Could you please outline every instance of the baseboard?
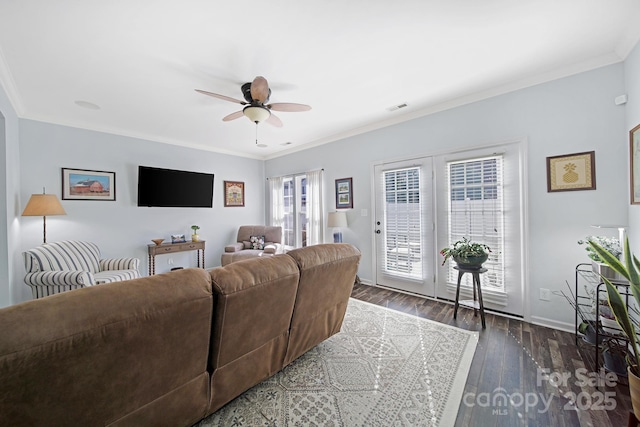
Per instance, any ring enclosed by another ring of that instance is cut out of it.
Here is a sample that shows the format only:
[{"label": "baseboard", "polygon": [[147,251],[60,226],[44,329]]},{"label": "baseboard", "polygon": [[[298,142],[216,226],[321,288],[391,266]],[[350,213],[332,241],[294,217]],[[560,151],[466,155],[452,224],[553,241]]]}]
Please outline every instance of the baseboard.
[{"label": "baseboard", "polygon": [[575,332],[575,325],[572,323],[562,322],[551,319],[546,318],[537,316],[531,316],[531,323],[540,326],[548,327],[549,328],[563,331],[573,333]]},{"label": "baseboard", "polygon": [[[571,323],[556,321],[555,320],[537,316],[532,316],[530,322],[532,324],[571,333],[575,333],[575,325]],[[422,295],[415,294],[408,292],[404,292],[400,290],[374,284],[368,280],[360,279],[361,284],[394,291],[423,298],[450,304],[453,304],[453,301],[437,298],[426,297]],[[504,313],[488,309],[485,309],[486,312],[501,316],[523,321],[526,322],[524,319]]]}]

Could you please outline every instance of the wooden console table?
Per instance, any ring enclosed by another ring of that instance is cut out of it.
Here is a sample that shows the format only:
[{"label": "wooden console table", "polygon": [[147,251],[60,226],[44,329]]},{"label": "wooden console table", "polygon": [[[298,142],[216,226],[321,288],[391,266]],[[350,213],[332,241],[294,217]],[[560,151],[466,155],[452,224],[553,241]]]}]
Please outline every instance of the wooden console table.
[{"label": "wooden console table", "polygon": [[204,259],[205,241],[197,241],[199,242],[187,241],[189,242],[177,243],[164,243],[160,245],[150,244],[148,246],[149,266],[148,264],[149,275],[155,275],[155,256],[157,255],[187,251],[197,251],[197,268],[205,268]]}]

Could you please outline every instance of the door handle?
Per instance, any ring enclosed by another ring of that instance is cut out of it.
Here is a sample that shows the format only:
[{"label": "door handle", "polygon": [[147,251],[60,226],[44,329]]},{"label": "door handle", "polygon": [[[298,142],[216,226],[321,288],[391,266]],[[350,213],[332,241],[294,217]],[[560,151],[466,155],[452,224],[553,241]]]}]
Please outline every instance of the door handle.
[{"label": "door handle", "polygon": [[380,234],[382,232],[380,230],[376,230],[376,234]]}]

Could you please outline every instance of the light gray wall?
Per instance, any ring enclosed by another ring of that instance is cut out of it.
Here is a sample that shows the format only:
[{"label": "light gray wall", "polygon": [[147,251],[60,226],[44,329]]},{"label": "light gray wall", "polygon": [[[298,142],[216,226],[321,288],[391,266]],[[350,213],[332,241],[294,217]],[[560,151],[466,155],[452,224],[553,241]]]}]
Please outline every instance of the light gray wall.
[{"label": "light gray wall", "polygon": [[20,264],[19,259],[15,254],[19,244],[19,224],[18,220],[19,190],[19,169],[15,167],[19,162],[19,120],[2,86],[0,86],[0,162],[2,169],[0,173],[0,307],[11,305],[14,298],[11,285],[21,274],[18,268]]},{"label": "light gray wall", "polygon": [[[627,140],[625,130],[625,107],[614,105],[614,98],[624,92],[624,65],[620,63],[449,110],[307,150],[266,161],[265,173],[268,177],[324,167],[327,187],[327,212],[335,209],[333,184],[336,178],[353,177],[354,209],[348,213],[349,229],[344,235],[344,240],[359,247],[363,254],[359,272],[361,278],[371,281],[374,276],[372,245],[372,163],[522,139],[528,139],[527,167],[528,171],[528,256],[530,271],[525,298],[530,306],[532,321],[562,327],[573,327],[572,310],[563,298],[554,295],[549,303],[539,300],[539,288],[566,289],[565,280],[573,285],[575,264],[588,261],[584,247],[577,245],[577,240],[591,234],[598,234],[590,224],[627,223],[628,204],[626,167],[627,161]],[[548,193],[546,185],[546,157],[595,150],[597,190]],[[361,209],[366,209],[369,216],[361,216]]]},{"label": "light gray wall", "polygon": [[[164,238],[170,241],[170,235],[180,233],[190,236],[192,223],[200,226],[199,234],[206,242],[206,267],[220,266],[220,256],[225,245],[234,241],[238,226],[244,224],[264,224],[264,173],[262,161],[208,152],[159,143],[28,120],[20,120],[20,158],[21,182],[20,195],[24,205],[32,193],[41,193],[44,185],[48,192],[61,196],[61,168],[72,168],[116,172],[116,201],[97,201],[61,200],[68,215],[47,217],[47,241],[72,239],[94,241],[101,249],[103,257],[137,256],[141,261],[141,274],[147,275],[147,246],[152,238]],[[214,208],[159,208],[137,207],[137,174],[139,165],[210,173],[214,174]],[[20,251],[42,244],[42,217],[20,217],[22,239],[20,245]],[[234,180],[246,182],[245,207],[223,207],[223,180]],[[195,252],[185,252],[180,254],[157,256],[156,261],[156,273],[170,270],[169,259],[174,261],[174,266],[195,266]],[[21,273],[13,280],[14,302],[31,299],[30,289],[23,284]]]},{"label": "light gray wall", "polygon": [[[625,78],[626,92],[628,96],[628,101],[626,105],[626,131],[631,130],[640,123],[640,43],[638,43],[626,59],[624,68]],[[630,205],[628,211],[629,239],[632,251],[640,255],[640,205]],[[629,195],[630,193],[630,176],[628,181]],[[630,170],[628,166],[626,170]]]}]

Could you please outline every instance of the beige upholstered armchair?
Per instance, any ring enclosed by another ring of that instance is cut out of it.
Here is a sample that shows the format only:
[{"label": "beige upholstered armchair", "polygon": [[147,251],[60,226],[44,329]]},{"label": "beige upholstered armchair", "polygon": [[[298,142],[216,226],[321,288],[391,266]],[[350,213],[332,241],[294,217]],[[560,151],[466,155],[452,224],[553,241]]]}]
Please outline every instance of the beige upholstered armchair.
[{"label": "beige upholstered armchair", "polygon": [[25,283],[31,287],[34,299],[62,292],[94,285],[139,278],[139,259],[133,258],[102,259],[97,245],[91,242],[75,241],[62,241],[60,242],[48,243],[22,253],[27,274],[24,279]]},{"label": "beige upholstered armchair", "polygon": [[221,257],[221,262],[222,266],[245,259],[261,256],[270,256],[284,252],[284,246],[282,243],[282,227],[276,226],[247,225],[239,227],[237,238],[237,242],[225,247],[225,251]]}]

